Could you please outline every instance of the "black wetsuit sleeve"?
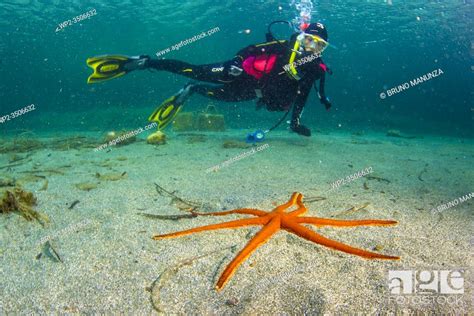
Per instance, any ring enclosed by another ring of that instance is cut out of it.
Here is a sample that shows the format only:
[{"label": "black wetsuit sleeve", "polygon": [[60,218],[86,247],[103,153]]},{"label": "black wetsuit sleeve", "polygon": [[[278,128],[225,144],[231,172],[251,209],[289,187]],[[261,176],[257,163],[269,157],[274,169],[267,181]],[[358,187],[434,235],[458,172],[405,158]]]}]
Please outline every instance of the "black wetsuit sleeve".
[{"label": "black wetsuit sleeve", "polygon": [[324,99],[326,98],[325,89],[325,79],[326,75],[324,71],[323,74],[321,76],[319,84],[319,95],[320,99]]},{"label": "black wetsuit sleeve", "polygon": [[300,84],[297,97],[294,104],[291,123],[291,126],[296,126],[301,125],[299,121],[303,110],[310,93],[313,83],[317,79],[313,76],[303,78]]}]

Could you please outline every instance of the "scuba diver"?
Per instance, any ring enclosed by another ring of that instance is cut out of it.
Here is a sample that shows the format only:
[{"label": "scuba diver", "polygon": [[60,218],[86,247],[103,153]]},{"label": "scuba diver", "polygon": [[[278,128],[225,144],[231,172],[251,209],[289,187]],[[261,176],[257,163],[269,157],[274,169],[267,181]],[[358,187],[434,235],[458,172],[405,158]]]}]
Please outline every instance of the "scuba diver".
[{"label": "scuba diver", "polygon": [[[132,57],[116,55],[108,55],[89,58],[86,63],[95,71],[88,79],[88,83],[94,83],[119,77],[133,70],[154,69],[160,71],[166,71],[182,75],[197,81],[207,82],[212,84],[201,83],[193,81],[187,84],[177,93],[162,103],[148,119],[158,123],[158,128],[162,129],[175,117],[185,102],[194,92],[212,99],[229,102],[236,102],[257,99],[257,110],[263,107],[270,111],[287,111],[281,120],[267,132],[277,127],[286,117],[293,108],[290,126],[291,130],[303,136],[311,136],[311,130],[299,122],[306,102],[313,85],[318,93],[320,101],[328,111],[332,105],[325,94],[325,79],[326,73],[332,74],[331,70],[326,66],[321,58],[321,54],[328,45],[328,33],[325,26],[321,23],[304,24],[300,26],[301,32],[293,34],[289,41],[275,39],[271,32],[271,25],[275,23],[290,23],[283,21],[274,21],[268,27],[267,42],[261,44],[251,45],[239,51],[232,60],[219,63],[200,65],[193,65],[179,60],[153,59],[145,55]],[[319,79],[319,89],[314,85]]]}]

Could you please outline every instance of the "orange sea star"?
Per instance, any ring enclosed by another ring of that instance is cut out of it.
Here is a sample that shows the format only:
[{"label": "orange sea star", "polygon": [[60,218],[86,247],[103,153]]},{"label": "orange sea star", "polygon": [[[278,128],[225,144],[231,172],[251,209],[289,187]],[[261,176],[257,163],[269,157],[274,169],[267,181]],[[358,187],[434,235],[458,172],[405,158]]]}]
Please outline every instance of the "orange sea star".
[{"label": "orange sea star", "polygon": [[[343,227],[358,226],[381,225],[379,226],[397,224],[397,221],[391,220],[376,220],[372,219],[360,220],[338,220],[314,217],[299,217],[307,212],[307,210],[302,201],[304,195],[295,192],[287,203],[281,205],[275,208],[270,212],[254,209],[238,209],[229,211],[210,213],[194,213],[198,215],[204,215],[219,216],[233,214],[243,214],[256,216],[256,218],[241,219],[217,224],[208,225],[187,230],[161,235],[155,235],[153,239],[171,238],[198,232],[228,228],[234,228],[246,226],[254,226],[261,225],[263,227],[247,244],[228,265],[221,275],[216,285],[217,290],[222,289],[237,269],[247,257],[251,255],[258,247],[268,241],[272,235],[281,229],[283,229],[315,243],[337,250],[369,259],[387,259],[398,260],[399,257],[380,254],[352,247],[337,241],[329,239],[302,225],[303,224],[309,224],[317,226],[332,226]],[[296,205],[299,207],[296,210],[285,213],[284,211]]]}]

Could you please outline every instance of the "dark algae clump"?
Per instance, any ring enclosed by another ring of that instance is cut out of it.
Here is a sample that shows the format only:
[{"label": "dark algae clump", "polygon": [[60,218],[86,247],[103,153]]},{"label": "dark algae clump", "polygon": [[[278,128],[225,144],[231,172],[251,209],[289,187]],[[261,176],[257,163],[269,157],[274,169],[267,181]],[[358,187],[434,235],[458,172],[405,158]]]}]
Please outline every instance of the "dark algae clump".
[{"label": "dark algae clump", "polygon": [[0,202],[0,213],[3,214],[14,212],[18,213],[28,221],[36,220],[43,226],[49,223],[49,219],[46,215],[34,210],[33,207],[37,204],[37,200],[33,193],[24,190],[18,187],[11,189],[3,190],[1,194],[2,198]]}]

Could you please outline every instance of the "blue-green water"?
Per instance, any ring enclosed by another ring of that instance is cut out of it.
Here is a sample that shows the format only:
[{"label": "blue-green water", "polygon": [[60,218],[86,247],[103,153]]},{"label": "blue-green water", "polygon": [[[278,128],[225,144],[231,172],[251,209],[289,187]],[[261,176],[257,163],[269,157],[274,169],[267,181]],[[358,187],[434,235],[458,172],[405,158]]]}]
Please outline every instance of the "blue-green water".
[{"label": "blue-green water", "polygon": [[[256,111],[255,101],[225,103],[209,100],[196,94],[186,102],[183,112],[201,112],[211,103],[225,118],[226,131],[164,129],[166,142],[148,144],[151,128],[117,143],[120,134],[147,127],[149,114],[190,80],[173,73],[139,70],[110,81],[88,86],[86,58],[104,54],[149,55],[156,59],[156,53],[216,27],[220,31],[162,56],[195,64],[206,64],[230,60],[244,46],[264,42],[268,24],[275,20],[292,20],[299,12],[286,1],[113,1],[3,0],[0,7],[0,314],[63,314],[188,315],[299,315],[472,314],[472,234],[474,195],[474,108],[473,101],[474,45],[472,1],[335,0],[313,1],[312,21],[322,21],[328,29],[330,45],[322,56],[334,74],[326,77],[326,92],[334,106],[327,112],[312,90],[300,122],[313,130],[311,139],[290,132],[285,121],[256,146],[242,142],[248,132],[271,127],[282,117],[283,112]],[[308,233],[290,234],[283,221],[260,215],[287,201],[294,192],[300,192],[309,217],[336,220],[387,220],[390,226],[362,227],[335,227],[305,219],[298,223],[332,240],[327,242]],[[417,276],[427,271],[433,275],[441,271],[456,273],[450,289],[457,287],[457,295],[432,289],[423,293],[423,280],[417,280],[411,295],[391,295],[392,276],[405,271]],[[239,264],[221,293],[214,289],[224,270],[268,220],[280,230]],[[254,225],[163,240],[151,237],[252,216],[265,218]],[[334,241],[383,256],[390,260],[369,260],[359,253],[334,245]],[[92,10],[98,14],[59,30],[57,25]],[[32,104],[34,109],[8,121],[2,118]],[[281,39],[291,36],[287,27],[278,24],[273,31]],[[243,209],[251,212],[218,216],[204,213]],[[41,220],[27,220],[30,206]],[[453,297],[457,304],[444,304]]]},{"label": "blue-green water", "polygon": [[[92,86],[85,83],[90,70],[85,63],[87,57],[109,53],[134,55],[143,54],[154,56],[156,52],[209,29],[219,26],[220,32],[168,54],[166,58],[179,59],[198,64],[229,60],[242,47],[264,41],[267,24],[273,20],[294,18],[296,11],[289,3],[273,1],[229,1],[219,4],[214,1],[185,2],[175,3],[164,1],[118,1],[111,3],[88,1],[61,3],[38,1],[9,1],[1,3],[1,86],[0,95],[2,116],[34,102],[38,108],[35,112],[0,127],[5,132],[23,127],[38,132],[50,130],[101,130],[111,117],[120,126],[139,127],[157,104],[177,91],[188,79],[167,73],[134,72],[123,78]],[[315,4],[314,19],[323,21],[328,28],[330,41],[336,48],[327,49],[323,58],[335,73],[327,79],[327,93],[335,106],[327,114],[312,92],[303,119],[306,125],[327,130],[374,130],[398,129],[418,134],[424,133],[472,137],[473,110],[472,105],[473,69],[472,27],[473,5],[468,1],[411,1],[405,4],[394,1],[392,5],[379,1],[321,1]],[[237,104],[217,104],[232,128],[267,127],[279,118],[280,114],[254,111],[254,102],[245,102]],[[443,75],[384,100],[379,97],[380,93],[437,69],[442,69]],[[97,9],[97,15],[55,33],[58,24],[90,10]],[[187,107],[191,110],[201,109],[208,101],[196,95]],[[108,117],[93,115],[97,108],[109,112]],[[64,120],[48,119],[53,113],[60,113]],[[80,121],[73,113],[83,113]],[[250,29],[250,35],[238,31]]]}]

